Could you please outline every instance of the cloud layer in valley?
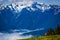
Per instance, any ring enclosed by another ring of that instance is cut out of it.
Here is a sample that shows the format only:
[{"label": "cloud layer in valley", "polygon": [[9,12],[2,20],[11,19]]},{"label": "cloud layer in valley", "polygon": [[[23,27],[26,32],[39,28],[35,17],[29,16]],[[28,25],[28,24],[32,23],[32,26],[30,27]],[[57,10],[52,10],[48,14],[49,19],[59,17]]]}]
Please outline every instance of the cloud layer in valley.
[{"label": "cloud layer in valley", "polygon": [[14,40],[21,39],[28,38],[32,37],[32,35],[22,36],[18,33],[0,33],[0,40]]},{"label": "cloud layer in valley", "polygon": [[24,35],[22,34],[32,32],[40,30],[44,30],[44,28],[42,28],[40,29],[30,30],[26,29],[16,30],[18,29],[12,30],[11,29],[12,33],[7,33],[9,32],[4,33],[0,32],[0,40],[15,40],[20,39],[24,39],[29,38],[34,36],[30,34],[31,35]]}]

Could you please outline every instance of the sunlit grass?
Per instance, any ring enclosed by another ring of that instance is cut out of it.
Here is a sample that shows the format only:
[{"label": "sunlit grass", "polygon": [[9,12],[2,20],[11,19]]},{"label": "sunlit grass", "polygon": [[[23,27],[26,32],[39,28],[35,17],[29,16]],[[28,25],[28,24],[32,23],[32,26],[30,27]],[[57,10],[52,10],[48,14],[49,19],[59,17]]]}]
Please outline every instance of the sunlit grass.
[{"label": "sunlit grass", "polygon": [[60,35],[52,35],[50,36],[42,36],[34,38],[22,39],[23,40],[60,40]]}]

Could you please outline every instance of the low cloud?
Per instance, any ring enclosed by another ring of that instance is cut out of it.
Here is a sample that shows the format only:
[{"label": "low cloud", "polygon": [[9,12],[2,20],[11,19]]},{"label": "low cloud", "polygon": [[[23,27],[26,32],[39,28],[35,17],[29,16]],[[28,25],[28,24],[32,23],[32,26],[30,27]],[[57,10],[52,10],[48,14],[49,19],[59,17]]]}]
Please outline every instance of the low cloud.
[{"label": "low cloud", "polygon": [[25,33],[34,32],[35,31],[44,30],[44,28],[41,28],[39,29],[32,30],[24,29],[16,30],[18,29],[12,30],[11,29],[12,33],[4,33],[0,32],[0,40],[11,40],[24,39],[34,37],[34,36],[30,34],[31,35],[22,35]]},{"label": "low cloud", "polygon": [[41,29],[30,30],[26,29],[22,29],[18,30],[17,29],[13,30],[10,31],[14,32],[19,32],[21,34],[32,32],[37,31],[41,30],[40,31],[45,29],[43,28],[39,28]]},{"label": "low cloud", "polygon": [[0,40],[15,40],[20,39],[24,39],[32,37],[32,35],[22,36],[18,33],[0,33]]}]

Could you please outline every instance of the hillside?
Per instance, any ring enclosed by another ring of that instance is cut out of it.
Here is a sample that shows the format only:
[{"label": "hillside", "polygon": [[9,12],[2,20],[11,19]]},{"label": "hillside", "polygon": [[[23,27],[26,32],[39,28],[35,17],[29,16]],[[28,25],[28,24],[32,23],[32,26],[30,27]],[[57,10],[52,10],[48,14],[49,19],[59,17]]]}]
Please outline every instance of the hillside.
[{"label": "hillside", "polygon": [[60,40],[60,35],[54,35],[50,36],[43,36],[35,38],[34,38],[22,39],[23,40]]}]

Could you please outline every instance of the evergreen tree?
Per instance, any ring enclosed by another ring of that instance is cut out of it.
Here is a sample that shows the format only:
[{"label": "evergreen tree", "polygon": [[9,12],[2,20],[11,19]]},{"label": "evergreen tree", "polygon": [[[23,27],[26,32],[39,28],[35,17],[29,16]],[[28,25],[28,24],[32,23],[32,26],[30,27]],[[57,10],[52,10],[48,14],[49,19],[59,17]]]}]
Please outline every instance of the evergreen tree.
[{"label": "evergreen tree", "polygon": [[57,25],[56,32],[56,34],[60,34],[60,25]]},{"label": "evergreen tree", "polygon": [[55,32],[51,27],[46,34],[47,35],[55,35]]}]

